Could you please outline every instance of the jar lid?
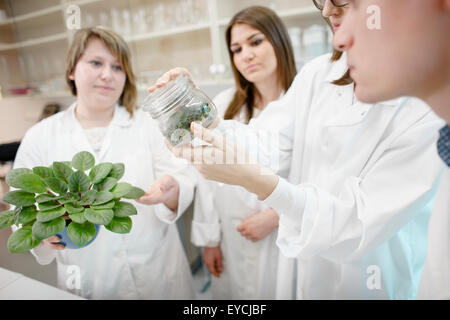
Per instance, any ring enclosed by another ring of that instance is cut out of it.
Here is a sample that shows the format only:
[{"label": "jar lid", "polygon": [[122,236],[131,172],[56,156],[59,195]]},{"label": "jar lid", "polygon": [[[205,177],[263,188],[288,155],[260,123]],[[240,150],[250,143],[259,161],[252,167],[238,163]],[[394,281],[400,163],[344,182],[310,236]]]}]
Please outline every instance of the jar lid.
[{"label": "jar lid", "polygon": [[152,118],[157,118],[164,113],[165,113],[176,107],[177,103],[185,96],[192,85],[190,78],[184,74],[180,74],[174,79],[170,81],[164,86],[156,89],[146,97],[144,101],[141,106],[143,111],[149,112]]}]

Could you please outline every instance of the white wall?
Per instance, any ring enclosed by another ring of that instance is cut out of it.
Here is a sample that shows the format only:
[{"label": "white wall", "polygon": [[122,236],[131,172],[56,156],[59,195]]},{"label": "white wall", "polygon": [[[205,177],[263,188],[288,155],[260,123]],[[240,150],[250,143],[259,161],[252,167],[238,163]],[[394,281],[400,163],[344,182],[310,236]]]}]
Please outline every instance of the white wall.
[{"label": "white wall", "polygon": [[63,108],[67,107],[74,101],[73,97],[67,96],[69,97],[49,98],[18,97],[6,98],[0,99],[0,143],[4,143],[21,140],[23,137],[27,129],[34,125],[38,120],[44,106],[48,103],[56,102],[61,104]]}]

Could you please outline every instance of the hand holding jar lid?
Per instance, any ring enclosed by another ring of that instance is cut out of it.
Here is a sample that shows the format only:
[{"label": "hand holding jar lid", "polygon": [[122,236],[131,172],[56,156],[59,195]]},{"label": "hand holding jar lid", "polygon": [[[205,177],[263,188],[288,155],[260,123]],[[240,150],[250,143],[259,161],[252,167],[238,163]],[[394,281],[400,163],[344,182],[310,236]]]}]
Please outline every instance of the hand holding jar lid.
[{"label": "hand holding jar lid", "polygon": [[149,112],[153,119],[159,121],[159,127],[162,133],[173,146],[177,146],[190,143],[194,137],[190,130],[191,123],[196,122],[205,127],[213,127],[217,122],[217,110],[211,99],[194,84],[188,71],[183,68],[176,68],[169,71],[160,78],[155,85],[147,89],[150,93],[148,97],[144,100],[142,107],[143,111]]}]

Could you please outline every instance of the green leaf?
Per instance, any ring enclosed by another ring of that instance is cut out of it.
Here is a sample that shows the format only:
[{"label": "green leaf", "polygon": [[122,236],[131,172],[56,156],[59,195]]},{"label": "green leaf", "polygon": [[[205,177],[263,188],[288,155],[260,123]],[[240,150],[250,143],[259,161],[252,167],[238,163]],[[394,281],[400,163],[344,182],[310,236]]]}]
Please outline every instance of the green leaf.
[{"label": "green leaf", "polygon": [[127,199],[138,199],[144,195],[145,195],[145,191],[137,187],[132,187],[130,191],[126,194],[123,197]]},{"label": "green leaf", "polygon": [[16,190],[15,191],[11,191],[5,194],[3,198],[3,201],[18,207],[25,207],[34,205],[35,201],[35,198],[33,193],[29,193],[24,191]]},{"label": "green leaf", "polygon": [[111,191],[112,192],[115,199],[119,199],[130,192],[132,188],[132,187],[129,183],[123,182],[122,183],[118,183]]},{"label": "green leaf", "polygon": [[53,177],[49,177],[49,178],[44,179],[45,182],[52,191],[60,195],[62,195],[66,193],[68,189],[68,185],[65,182]]},{"label": "green leaf", "polygon": [[18,214],[17,220],[16,223],[21,224],[25,224],[33,221],[36,220],[36,215],[37,217],[38,212],[35,206],[31,206],[29,207],[23,207]]},{"label": "green leaf", "polygon": [[116,179],[119,180],[123,177],[125,171],[125,167],[123,163],[114,163],[111,171],[108,176]]},{"label": "green leaf", "polygon": [[82,212],[81,212],[70,214],[69,213],[69,218],[73,221],[81,224],[86,222],[87,220],[84,215],[84,207]]},{"label": "green leaf", "polygon": [[86,222],[82,224],[77,223],[73,221],[69,224],[67,232],[68,232],[69,237],[74,243],[80,247],[84,246],[85,245],[91,241],[95,235],[96,231],[95,225],[89,222]]},{"label": "green leaf", "polygon": [[57,198],[58,202],[61,204],[73,203],[77,201],[77,200],[70,197],[66,195],[67,196],[64,196]]},{"label": "green leaf", "polygon": [[81,199],[78,202],[79,205],[90,205],[95,201],[97,193],[97,191],[93,190],[89,190],[81,195]]},{"label": "green leaf", "polygon": [[36,218],[38,222],[47,222],[55,219],[60,217],[66,213],[66,211],[65,207],[61,207],[63,206],[57,208],[46,211],[42,211],[37,214]]},{"label": "green leaf", "polygon": [[37,196],[36,195],[36,199],[35,197],[37,203],[43,203],[51,201],[54,201],[59,199],[60,198],[51,194],[41,194]]},{"label": "green leaf", "polygon": [[118,181],[116,178],[108,177],[105,180],[98,184],[94,185],[95,189],[99,191],[109,191],[116,185]]},{"label": "green leaf", "polygon": [[135,215],[137,214],[137,210],[134,206],[133,204],[126,202],[118,202],[114,208],[114,213],[115,217],[124,217],[128,216]]},{"label": "green leaf", "polygon": [[26,173],[28,174],[23,174],[19,176],[17,176],[15,182],[18,187],[24,191],[32,193],[43,193],[47,191],[47,189],[46,185],[39,176],[33,173]]},{"label": "green leaf", "polygon": [[73,214],[82,212],[83,210],[84,212],[84,207],[76,204],[70,203],[66,203],[65,206],[66,209],[69,214]]},{"label": "green leaf", "polygon": [[8,173],[6,177],[6,181],[9,186],[15,188],[21,188],[17,185],[16,181],[17,177],[22,176],[20,175],[26,174],[33,173],[33,171],[29,169],[25,168],[18,168],[10,171]]},{"label": "green leaf", "polygon": [[65,228],[66,224],[65,219],[61,217],[60,217],[53,220],[46,222],[41,222],[37,221],[33,224],[32,231],[33,234],[36,239],[41,240],[46,239],[60,232]]},{"label": "green leaf", "polygon": [[77,153],[72,159],[72,167],[78,170],[85,171],[92,168],[95,164],[95,160],[94,156],[90,153],[86,151],[84,151]]},{"label": "green leaf", "polygon": [[79,192],[82,193],[88,190],[90,185],[90,183],[89,179],[83,171],[75,171],[69,179],[69,187],[70,191],[75,193]]},{"label": "green leaf", "polygon": [[121,234],[125,234],[130,232],[132,227],[132,221],[130,217],[114,217],[110,223],[111,224],[105,225],[106,229],[112,232]]},{"label": "green leaf", "polygon": [[52,169],[48,167],[39,166],[33,168],[33,173],[45,179],[50,177],[54,177],[54,174]]},{"label": "green leaf", "polygon": [[36,220],[32,220],[32,221],[22,224],[22,227],[28,227],[32,228],[33,224],[37,221]]},{"label": "green leaf", "polygon": [[110,201],[103,204],[97,205],[91,205],[91,209],[92,208],[96,210],[105,209],[112,209],[115,205],[115,201],[113,200]]},{"label": "green leaf", "polygon": [[15,207],[14,210],[14,219],[16,224],[19,224],[18,219],[19,219],[19,215],[22,209],[22,207]]},{"label": "green leaf", "polygon": [[70,166],[69,167],[66,163],[60,162],[54,162],[53,165],[53,170],[56,178],[57,178],[67,183],[68,183],[69,180],[71,175],[73,174],[73,171]]},{"label": "green leaf", "polygon": [[8,249],[10,253],[23,253],[28,251],[39,245],[40,241],[33,236],[32,231],[30,227],[24,227],[19,229],[12,234],[9,238],[7,244]]},{"label": "green leaf", "polygon": [[61,206],[61,204],[59,202],[55,201],[48,201],[50,202],[40,203],[38,204],[39,210],[42,211],[46,211],[54,209]]},{"label": "green leaf", "polygon": [[113,210],[109,209],[96,210],[91,208],[87,208],[86,210],[85,208],[84,214],[85,218],[90,222],[95,223],[93,224],[105,225],[109,224],[114,217],[114,213]]},{"label": "green leaf", "polygon": [[5,211],[0,213],[0,229],[2,229],[7,228],[11,226],[15,223],[14,212],[15,211],[11,210],[9,211]]},{"label": "green leaf", "polygon": [[97,165],[90,171],[89,176],[89,177],[93,184],[97,184],[101,182],[107,177],[111,170],[113,166],[111,163],[102,163]]},{"label": "green leaf", "polygon": [[100,205],[110,201],[114,198],[112,193],[107,191],[99,191],[97,193],[95,201],[94,200],[93,205]]}]

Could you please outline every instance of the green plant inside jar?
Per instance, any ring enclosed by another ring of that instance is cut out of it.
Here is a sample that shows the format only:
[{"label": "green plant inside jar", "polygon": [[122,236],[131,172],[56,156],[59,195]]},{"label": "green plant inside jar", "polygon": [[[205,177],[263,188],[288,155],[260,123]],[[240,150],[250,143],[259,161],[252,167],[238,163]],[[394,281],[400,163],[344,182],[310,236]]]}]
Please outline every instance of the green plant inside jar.
[{"label": "green plant inside jar", "polygon": [[[50,167],[38,166],[32,169],[24,168],[14,169],[7,174],[6,181],[9,186],[18,189],[7,193],[3,196],[3,201],[15,206],[15,209],[0,213],[0,228],[7,228],[15,225],[22,228],[17,230],[9,237],[7,245],[10,253],[22,253],[30,250],[37,246],[43,240],[60,233],[67,227],[67,234],[71,241],[78,247],[83,247],[92,241],[96,234],[96,225],[104,225],[106,229],[112,232],[122,234],[131,232],[132,222],[130,216],[136,215],[137,211],[133,204],[121,200],[121,198],[132,199],[138,199],[146,193],[142,190],[127,183],[118,181],[123,177],[125,170],[123,163],[102,163],[95,165],[95,159],[89,152],[83,151],[75,155],[71,162],[54,162]],[[88,175],[84,172],[89,170]]]},{"label": "green plant inside jar", "polygon": [[164,86],[157,88],[147,96],[141,105],[143,111],[150,113],[151,117],[157,121],[161,132],[166,139],[174,146],[179,146],[190,142],[195,138],[190,130],[191,122],[197,122],[205,127],[209,127],[217,118],[217,109],[212,100],[202,91],[195,85],[187,75],[182,74],[171,80]]},{"label": "green plant inside jar", "polygon": [[203,125],[209,125],[208,121],[206,121],[210,118],[211,106],[206,102],[204,103],[198,103],[190,105],[185,106],[181,106],[175,113],[171,115],[167,121],[167,126],[163,133],[166,138],[174,145],[182,144],[189,141],[193,139],[193,135],[190,128],[192,122],[202,122]]}]

